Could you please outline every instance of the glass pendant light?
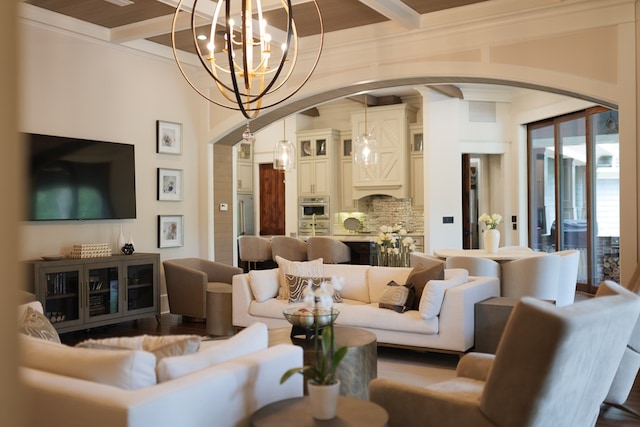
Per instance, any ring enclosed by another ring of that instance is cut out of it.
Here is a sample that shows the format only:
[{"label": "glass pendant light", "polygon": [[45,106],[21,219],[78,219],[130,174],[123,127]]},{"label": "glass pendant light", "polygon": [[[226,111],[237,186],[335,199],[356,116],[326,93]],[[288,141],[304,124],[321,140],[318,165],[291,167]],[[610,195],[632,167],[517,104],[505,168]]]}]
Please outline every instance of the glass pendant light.
[{"label": "glass pendant light", "polygon": [[273,164],[273,168],[277,170],[282,170],[286,172],[293,170],[295,163],[295,158],[296,154],[295,145],[290,141],[286,139],[286,126],[284,118],[283,120],[283,140],[276,142],[274,149]]},{"label": "glass pendant light", "polygon": [[354,165],[361,167],[366,167],[375,166],[378,162],[378,148],[376,139],[368,132],[367,111],[367,97],[365,93],[365,124],[364,133],[358,136],[354,141],[353,154],[353,159]]}]

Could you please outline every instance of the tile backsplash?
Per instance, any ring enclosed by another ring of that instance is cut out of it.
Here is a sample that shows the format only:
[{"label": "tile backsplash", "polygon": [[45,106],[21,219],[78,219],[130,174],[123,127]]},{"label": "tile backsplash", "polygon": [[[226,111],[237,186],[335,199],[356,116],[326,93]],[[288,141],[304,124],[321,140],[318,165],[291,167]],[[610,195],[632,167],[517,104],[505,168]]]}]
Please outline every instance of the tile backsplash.
[{"label": "tile backsplash", "polygon": [[401,224],[408,232],[422,234],[424,226],[424,215],[422,210],[416,210],[412,208],[411,198],[404,198],[400,199],[387,196],[380,195],[378,196],[370,196],[359,200],[358,205],[358,213],[340,213],[339,218],[339,226],[343,229],[342,222],[349,216],[353,216],[360,220],[362,224],[361,231],[374,233],[378,232],[380,226],[387,225]]}]

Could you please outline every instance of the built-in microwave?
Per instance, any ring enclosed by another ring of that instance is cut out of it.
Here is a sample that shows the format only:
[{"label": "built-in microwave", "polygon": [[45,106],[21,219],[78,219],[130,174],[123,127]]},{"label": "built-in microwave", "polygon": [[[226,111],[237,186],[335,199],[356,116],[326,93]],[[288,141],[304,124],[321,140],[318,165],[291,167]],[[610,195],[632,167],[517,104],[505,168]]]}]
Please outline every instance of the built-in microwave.
[{"label": "built-in microwave", "polygon": [[299,197],[299,219],[329,219],[329,197]]}]

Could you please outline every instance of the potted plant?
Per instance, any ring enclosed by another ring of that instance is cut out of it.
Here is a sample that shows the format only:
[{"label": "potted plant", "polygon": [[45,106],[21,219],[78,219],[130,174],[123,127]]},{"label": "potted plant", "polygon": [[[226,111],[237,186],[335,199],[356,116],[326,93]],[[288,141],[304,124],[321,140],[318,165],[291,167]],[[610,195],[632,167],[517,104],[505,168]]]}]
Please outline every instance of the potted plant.
[{"label": "potted plant", "polygon": [[279,383],[283,383],[295,374],[301,374],[305,377],[311,401],[311,408],[312,416],[317,419],[330,419],[335,417],[339,392],[340,383],[336,376],[336,370],[348,351],[348,347],[335,348],[334,321],[338,311],[333,309],[333,298],[334,290],[340,290],[343,280],[334,277],[330,282],[323,282],[314,289],[310,280],[304,292],[304,300],[312,316],[325,319],[330,314],[328,323],[323,328],[320,321],[313,321],[314,336],[314,351],[315,355],[313,364],[291,368],[282,375]]}]

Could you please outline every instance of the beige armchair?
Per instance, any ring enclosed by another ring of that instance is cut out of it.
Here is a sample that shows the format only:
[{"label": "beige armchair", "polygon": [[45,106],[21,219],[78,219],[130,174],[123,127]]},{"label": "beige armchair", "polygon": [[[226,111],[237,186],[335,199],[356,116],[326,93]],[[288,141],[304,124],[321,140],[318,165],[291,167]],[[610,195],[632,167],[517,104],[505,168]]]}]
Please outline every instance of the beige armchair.
[{"label": "beige armchair", "polygon": [[207,288],[213,288],[221,283],[231,285],[233,275],[244,273],[242,269],[218,262],[197,258],[185,258],[179,259],[167,260],[163,262],[170,313],[181,315],[189,320],[205,320],[207,311],[206,302]]},{"label": "beige armchair", "polygon": [[300,239],[287,236],[273,236],[271,240],[272,252],[273,261],[276,261],[276,255],[290,261],[307,261],[307,243]]},{"label": "beige armchair", "polygon": [[607,284],[616,295],[582,301],[569,306],[561,307],[526,296],[516,304],[501,340],[495,356],[481,353],[470,353],[462,357],[458,365],[455,379],[422,388],[386,379],[375,379],[369,384],[370,400],[384,407],[389,413],[389,427],[435,426],[476,427],[506,427],[594,426],[601,406],[606,396],[640,311],[640,298],[617,284]]},{"label": "beige armchair", "polygon": [[272,248],[270,239],[261,236],[246,235],[238,237],[239,260],[247,263],[248,270],[251,270],[251,262],[256,269],[258,262],[272,261]]},{"label": "beige armchair", "polygon": [[323,259],[323,263],[330,264],[349,263],[351,259],[351,250],[348,245],[338,240],[328,237],[309,237],[307,240],[307,258],[310,260],[321,258]]}]

